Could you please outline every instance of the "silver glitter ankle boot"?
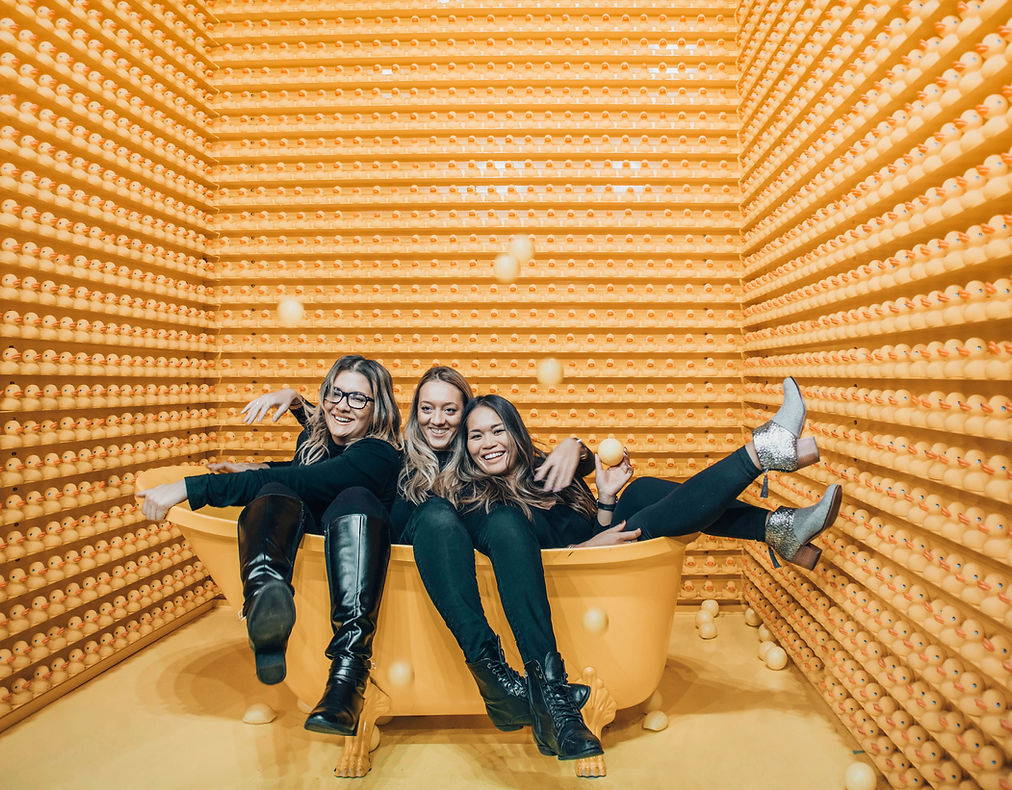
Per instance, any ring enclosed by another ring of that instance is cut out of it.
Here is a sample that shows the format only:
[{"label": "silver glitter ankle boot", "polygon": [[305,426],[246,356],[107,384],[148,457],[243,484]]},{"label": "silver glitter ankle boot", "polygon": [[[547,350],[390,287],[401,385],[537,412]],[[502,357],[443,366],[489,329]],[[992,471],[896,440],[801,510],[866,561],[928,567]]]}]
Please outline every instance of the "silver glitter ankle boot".
[{"label": "silver glitter ankle boot", "polygon": [[761,497],[768,497],[768,471],[792,472],[819,460],[819,452],[815,439],[811,437],[800,438],[806,416],[806,408],[798,385],[791,376],[783,381],[784,395],[783,403],[773,418],[754,430],[752,439],[764,476]]},{"label": "silver glitter ankle boot", "polygon": [[780,507],[767,515],[765,538],[774,568],[782,567],[775,556],[812,571],[821,556],[821,549],[810,543],[816,536],[833,524],[839,512],[842,499],[841,485],[834,484],[829,486],[821,500],[813,506],[803,508]]}]

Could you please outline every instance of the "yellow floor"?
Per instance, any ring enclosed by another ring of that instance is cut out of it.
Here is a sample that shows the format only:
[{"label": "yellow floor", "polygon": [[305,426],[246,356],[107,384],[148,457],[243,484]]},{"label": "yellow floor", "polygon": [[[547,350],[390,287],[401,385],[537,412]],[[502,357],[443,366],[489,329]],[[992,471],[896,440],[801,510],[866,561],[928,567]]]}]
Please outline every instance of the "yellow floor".
[{"label": "yellow floor", "polygon": [[[229,608],[221,608],[172,634],[0,736],[0,762],[3,788],[283,788],[350,787],[366,789],[579,787],[708,789],[838,790],[856,745],[797,671],[771,672],[755,657],[756,631],[745,626],[741,614],[721,614],[719,637],[706,643],[695,636],[691,612],[676,615],[663,691],[671,725],[659,734],[641,729],[642,713],[622,710],[604,736],[610,776],[600,779],[575,779],[570,764],[540,756],[525,732],[503,734],[478,717],[398,718],[385,725],[371,774],[363,780],[339,780],[330,775],[340,747],[333,739],[305,732],[294,698],[281,687],[263,687],[254,678],[241,624]],[[274,723],[256,727],[240,722],[246,706],[261,700],[282,712]]]}]

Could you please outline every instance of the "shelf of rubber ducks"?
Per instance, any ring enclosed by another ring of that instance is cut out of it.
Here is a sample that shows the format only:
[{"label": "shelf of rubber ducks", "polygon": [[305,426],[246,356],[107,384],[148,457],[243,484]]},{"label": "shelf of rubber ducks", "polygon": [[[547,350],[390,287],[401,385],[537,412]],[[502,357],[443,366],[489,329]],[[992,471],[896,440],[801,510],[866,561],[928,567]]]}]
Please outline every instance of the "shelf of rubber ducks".
[{"label": "shelf of rubber ducks", "polygon": [[143,468],[205,459],[215,448],[217,423],[213,287],[206,251],[214,194],[207,156],[210,88],[206,10],[173,2],[5,2],[0,3],[0,297],[3,307],[2,396],[0,550],[0,730],[209,608],[218,591],[176,527],[144,520],[132,497],[134,476]]},{"label": "shelf of rubber ducks", "polygon": [[1012,2],[802,2],[754,0],[739,8],[745,425],[760,423],[779,399],[778,379],[797,375],[809,404],[808,431],[820,441],[822,461],[795,474],[779,476],[771,487],[771,504],[808,504],[830,483],[843,483],[845,498],[838,523],[821,538],[822,560],[812,573],[792,566],[774,571],[758,547],[748,547],[744,561],[744,595],[794,661],[822,694],[893,788],[1012,788],[1008,762],[1012,757],[1012,640],[1009,442],[1012,365],[1012,262],[1009,100],[1012,95]]},{"label": "shelf of rubber ducks", "polygon": [[[1012,2],[685,2],[663,9],[641,3],[415,2],[356,4],[326,0],[245,2],[1,2],[0,198],[3,319],[3,523],[0,533],[0,727],[206,607],[215,589],[174,528],[142,522],[130,495],[137,469],[189,460],[286,458],[295,440],[294,423],[243,427],[237,412],[251,396],[288,384],[310,395],[336,355],[359,350],[388,364],[406,408],[417,376],[434,363],[455,365],[478,389],[512,397],[544,446],[576,433],[592,445],[611,434],[628,446],[639,473],[683,479],[732,448],[775,407],[784,374],[800,379],[823,454],[819,465],[773,478],[768,506],[812,502],[828,482],[844,482],[846,500],[815,572],[771,568],[760,550],[701,540],[686,557],[682,597],[748,601],[894,787],[1009,787],[1010,695],[1009,382],[1012,377],[1009,111]],[[496,282],[492,261],[518,233],[533,239],[536,257],[515,282]],[[536,382],[536,362],[549,355],[561,361],[565,380],[551,388]],[[299,325],[282,325],[276,305],[292,297],[306,307]]]}]

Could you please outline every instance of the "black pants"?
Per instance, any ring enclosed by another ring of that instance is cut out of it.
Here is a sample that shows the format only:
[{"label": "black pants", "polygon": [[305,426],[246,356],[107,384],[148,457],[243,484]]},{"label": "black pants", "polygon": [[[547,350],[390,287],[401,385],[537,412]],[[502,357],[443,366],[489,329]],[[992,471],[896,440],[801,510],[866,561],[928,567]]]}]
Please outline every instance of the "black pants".
[{"label": "black pants", "polygon": [[352,487],[342,490],[321,514],[317,515],[310,509],[294,490],[280,483],[270,482],[257,491],[257,498],[268,495],[280,495],[296,500],[301,504],[300,519],[300,532],[323,535],[327,526],[342,516],[355,513],[362,513],[385,521],[387,517],[386,510],[373,493],[364,487]]},{"label": "black pants", "polygon": [[764,541],[767,511],[736,499],[761,472],[753,463],[744,447],[734,452],[680,484],[655,478],[639,478],[630,483],[619,498],[613,517],[613,523],[626,522],[625,530],[642,529],[639,541],[659,537],[670,537],[702,532],[713,536]]},{"label": "black pants", "polygon": [[552,625],[539,542],[530,522],[518,508],[499,505],[489,513],[474,510],[462,517],[446,499],[433,498],[417,508],[406,525],[401,540],[413,544],[416,564],[427,591],[468,661],[475,660],[483,644],[496,636],[486,618],[479,595],[474,558],[475,549],[488,556],[493,567],[502,604],[524,662],[542,659],[557,649]]}]

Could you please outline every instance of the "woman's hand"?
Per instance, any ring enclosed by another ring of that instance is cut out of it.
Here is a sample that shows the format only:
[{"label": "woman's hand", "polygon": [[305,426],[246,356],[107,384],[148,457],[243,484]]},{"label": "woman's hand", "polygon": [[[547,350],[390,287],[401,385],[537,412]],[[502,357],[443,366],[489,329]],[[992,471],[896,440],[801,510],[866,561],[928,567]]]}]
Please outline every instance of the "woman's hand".
[{"label": "woman's hand", "polygon": [[638,529],[626,532],[622,531],[627,522],[623,521],[612,527],[605,529],[598,533],[588,540],[575,546],[577,548],[581,548],[619,545],[638,540],[642,530]]},{"label": "woman's hand", "polygon": [[300,396],[294,389],[285,388],[280,390],[257,397],[245,405],[241,412],[244,423],[248,425],[253,423],[262,421],[271,408],[277,409],[271,421],[277,422],[283,414],[290,410],[293,404],[300,400]]},{"label": "woman's hand", "polygon": [[181,480],[176,482],[163,484],[146,490],[136,492],[135,496],[141,501],[142,512],[145,517],[154,521],[160,521],[164,519],[171,507],[185,501],[187,497],[185,482]]},{"label": "woman's hand", "polygon": [[599,501],[613,502],[618,493],[632,477],[635,471],[631,464],[628,452],[626,452],[621,462],[615,466],[609,467],[604,466],[599,457],[595,453],[596,483]]},{"label": "woman's hand", "polygon": [[550,453],[534,475],[535,481],[543,481],[544,490],[554,493],[560,492],[572,483],[579,464],[583,446],[579,439],[569,438],[564,440]]},{"label": "woman's hand", "polygon": [[269,468],[269,465],[265,463],[223,462],[208,462],[205,467],[212,473],[232,473]]}]

